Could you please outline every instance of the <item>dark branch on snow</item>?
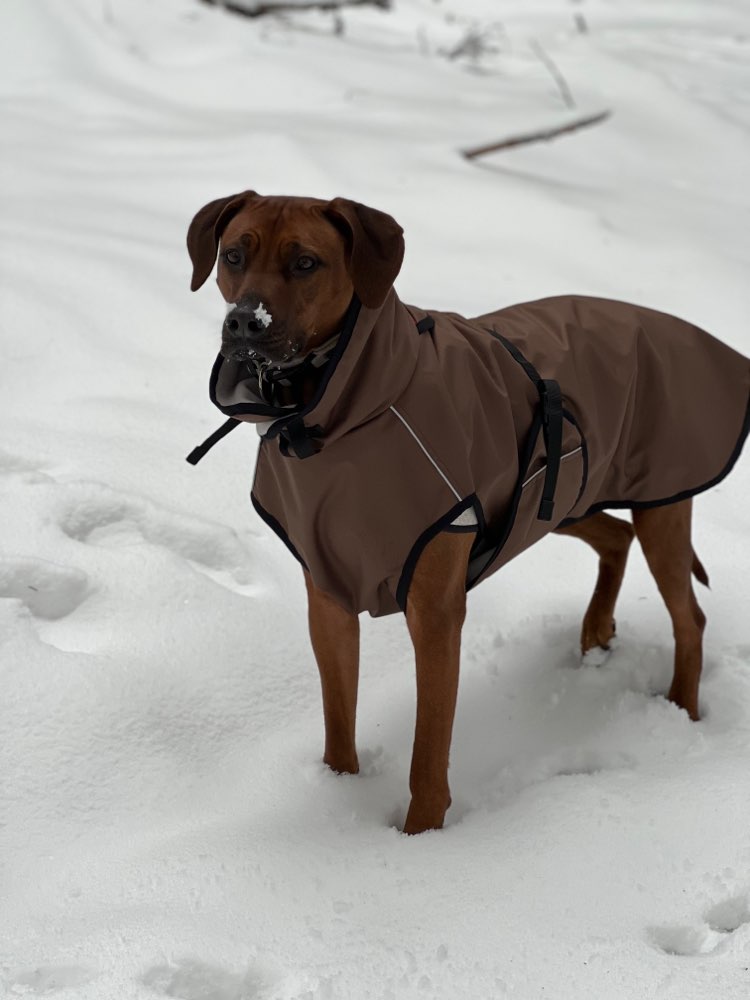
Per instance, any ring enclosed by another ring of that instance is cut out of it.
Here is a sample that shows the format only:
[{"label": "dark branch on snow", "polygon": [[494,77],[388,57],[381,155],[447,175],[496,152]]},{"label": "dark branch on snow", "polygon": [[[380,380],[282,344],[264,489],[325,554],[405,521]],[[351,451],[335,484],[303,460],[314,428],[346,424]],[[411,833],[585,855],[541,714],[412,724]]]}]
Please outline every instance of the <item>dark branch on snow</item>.
[{"label": "dark branch on snow", "polygon": [[570,88],[565,78],[555,62],[536,39],[530,40],[530,46],[540,60],[547,69],[557,85],[566,107],[571,108],[575,106],[575,101]]},{"label": "dark branch on snow", "polygon": [[461,151],[463,156],[469,160],[489,153],[539,141],[548,141],[564,134],[602,122],[611,116],[611,112],[607,110],[598,114],[578,119],[565,125],[515,136],[490,144]]},{"label": "dark branch on snow", "polygon": [[367,5],[388,9],[391,5],[391,0],[303,0],[299,3],[287,2],[274,3],[254,2],[249,1],[245,4],[240,0],[199,0],[204,4],[223,8],[232,13],[250,18],[254,18],[277,13],[287,13],[310,10],[334,11],[344,7],[362,6]]}]

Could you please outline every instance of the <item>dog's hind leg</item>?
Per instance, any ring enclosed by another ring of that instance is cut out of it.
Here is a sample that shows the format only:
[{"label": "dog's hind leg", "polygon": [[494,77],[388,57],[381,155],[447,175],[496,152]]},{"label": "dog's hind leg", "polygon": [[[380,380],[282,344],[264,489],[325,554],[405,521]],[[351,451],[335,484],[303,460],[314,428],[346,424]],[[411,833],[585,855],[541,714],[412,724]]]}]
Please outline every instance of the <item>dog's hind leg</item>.
[{"label": "dog's hind leg", "polygon": [[321,679],[324,712],[325,734],[324,762],[336,772],[357,774],[359,769],[355,740],[355,729],[359,666],[359,618],[342,609],[334,600],[315,586],[307,571],[304,575],[308,594],[308,615],[311,640]]},{"label": "dog's hind leg", "polygon": [[558,533],[580,538],[592,547],[599,556],[598,578],[591,600],[584,616],[581,634],[581,650],[583,655],[595,648],[608,649],[610,640],[615,634],[614,610],[624,574],[628,553],[634,534],[633,528],[629,523],[600,511],[577,523],[557,529]]},{"label": "dog's hind leg", "polygon": [[707,577],[692,548],[691,537],[692,499],[673,504],[633,511],[635,531],[643,549],[645,557],[671,617],[675,642],[674,674],[668,697],[675,704],[686,710],[691,719],[699,720],[698,698],[702,661],[702,638],[706,620],[693,591],[691,576],[693,572],[699,580],[707,583]]}]

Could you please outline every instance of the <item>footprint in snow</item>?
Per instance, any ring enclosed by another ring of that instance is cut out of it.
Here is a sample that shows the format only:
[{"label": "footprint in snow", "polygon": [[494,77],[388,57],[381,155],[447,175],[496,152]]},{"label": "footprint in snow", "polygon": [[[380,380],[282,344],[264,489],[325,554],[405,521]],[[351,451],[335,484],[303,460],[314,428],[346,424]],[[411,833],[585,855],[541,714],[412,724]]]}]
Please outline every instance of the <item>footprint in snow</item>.
[{"label": "footprint in snow", "polygon": [[0,448],[0,474],[33,473],[39,472],[39,463],[25,457],[8,452]]},{"label": "footprint in snow", "polygon": [[725,900],[709,908],[703,916],[711,929],[722,934],[731,934],[746,924],[750,924],[750,897],[739,895]]},{"label": "footprint in snow", "polygon": [[549,759],[550,778],[582,776],[593,776],[606,772],[632,770],[635,766],[635,760],[628,754],[615,751],[603,753],[585,748],[575,748],[564,752]]},{"label": "footprint in snow", "polygon": [[157,995],[184,1000],[258,1000],[267,994],[264,983],[258,975],[251,970],[240,973],[235,973],[214,965],[192,958],[183,958],[177,962],[153,967],[145,972],[141,981]]},{"label": "footprint in snow", "polygon": [[50,620],[60,619],[75,610],[89,594],[89,583],[87,575],[79,569],[36,558],[26,557],[1,557],[0,562],[0,598],[11,598],[21,600],[35,617]]},{"label": "footprint in snow", "polygon": [[27,996],[31,994],[46,995],[59,991],[83,986],[96,978],[96,974],[87,968],[76,966],[41,966],[31,969],[21,970],[12,975],[8,981],[10,996]]},{"label": "footprint in snow", "polygon": [[247,595],[257,593],[259,588],[249,567],[247,550],[237,534],[228,527],[168,510],[144,498],[121,493],[97,484],[70,485],[67,491],[69,500],[60,516],[60,527],[68,537],[86,544],[109,548],[138,546],[145,543],[164,547],[187,561],[197,570],[228,589]]},{"label": "footprint in snow", "polygon": [[653,927],[648,930],[654,944],[661,950],[670,955],[683,956],[694,956],[710,954],[742,927],[750,923],[750,898],[743,896],[736,896],[714,905],[705,912],[703,921],[692,925]]}]

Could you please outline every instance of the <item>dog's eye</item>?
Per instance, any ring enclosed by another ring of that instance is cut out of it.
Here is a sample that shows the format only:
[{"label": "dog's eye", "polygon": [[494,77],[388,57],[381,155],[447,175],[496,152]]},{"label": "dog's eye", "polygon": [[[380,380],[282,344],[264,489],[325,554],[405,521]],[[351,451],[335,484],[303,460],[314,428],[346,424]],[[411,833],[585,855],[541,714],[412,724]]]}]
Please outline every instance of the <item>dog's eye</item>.
[{"label": "dog's eye", "polygon": [[297,260],[294,266],[296,271],[307,272],[314,270],[317,266],[317,260],[313,257],[309,255],[302,255]]},{"label": "dog's eye", "polygon": [[242,260],[242,256],[239,250],[235,249],[230,249],[225,252],[224,257],[227,263],[233,266],[237,266],[241,264]]}]

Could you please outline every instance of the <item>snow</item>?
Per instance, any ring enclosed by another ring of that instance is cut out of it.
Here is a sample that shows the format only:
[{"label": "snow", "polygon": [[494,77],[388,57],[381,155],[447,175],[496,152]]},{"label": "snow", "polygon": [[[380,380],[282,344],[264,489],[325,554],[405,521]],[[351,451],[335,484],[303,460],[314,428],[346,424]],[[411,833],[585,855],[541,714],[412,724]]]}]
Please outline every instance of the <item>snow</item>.
[{"label": "snow", "polygon": [[[390,1000],[507,997],[517,1000],[738,1000],[750,994],[750,643],[747,620],[750,467],[745,456],[728,480],[695,502],[695,544],[713,585],[698,595],[708,617],[700,724],[665,701],[673,651],[668,618],[639,552],[633,551],[617,615],[619,640],[602,666],[577,663],[577,633],[595,576],[591,553],[569,538],[546,539],[470,595],[451,771],[453,800],[444,831],[403,837],[414,713],[413,659],[402,619],[363,620],[359,777],[336,777],[322,766],[322,715],[299,568],[253,512],[247,497],[258,436],[238,429],[194,469],[183,456],[222,421],[207,399],[207,377],[219,344],[223,303],[211,283],[191,297],[184,232],[199,206],[234,191],[353,197],[394,214],[406,231],[407,256],[397,287],[405,301],[477,314],[521,299],[574,291],[633,300],[682,315],[748,352],[748,168],[750,10],[733,0],[441,0],[400,0],[391,14],[368,8],[325,14],[247,20],[190,0],[6,0],[0,46],[4,155],[0,163],[0,318],[3,383],[0,452],[0,994],[82,1000]],[[605,124],[468,163],[458,150],[609,109]],[[560,68],[577,103],[570,110],[532,41]],[[447,59],[470,33],[486,42]]]},{"label": "snow", "polygon": [[262,302],[258,306],[254,311],[254,314],[257,321],[261,323],[266,328],[272,323],[272,316],[267,310]]}]

